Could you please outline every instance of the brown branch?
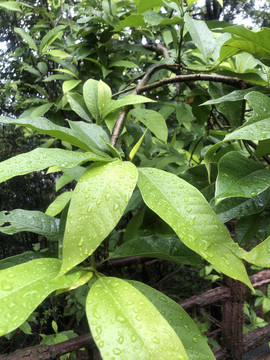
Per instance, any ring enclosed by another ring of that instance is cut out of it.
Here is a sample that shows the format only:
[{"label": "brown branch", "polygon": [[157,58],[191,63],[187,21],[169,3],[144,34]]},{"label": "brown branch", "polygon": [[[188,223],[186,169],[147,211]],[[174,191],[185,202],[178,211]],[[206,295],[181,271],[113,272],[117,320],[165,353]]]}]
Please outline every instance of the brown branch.
[{"label": "brown branch", "polygon": [[167,78],[151,84],[141,87],[139,93],[145,92],[166,85],[174,83],[186,82],[195,81],[205,81],[220,82],[224,84],[231,85],[235,87],[240,88],[242,89],[243,85],[244,84],[245,84],[249,87],[251,87],[255,85],[251,83],[246,83],[241,79],[239,79],[235,77],[230,77],[221,75],[211,74],[190,74],[188,75],[178,75],[172,78]]}]

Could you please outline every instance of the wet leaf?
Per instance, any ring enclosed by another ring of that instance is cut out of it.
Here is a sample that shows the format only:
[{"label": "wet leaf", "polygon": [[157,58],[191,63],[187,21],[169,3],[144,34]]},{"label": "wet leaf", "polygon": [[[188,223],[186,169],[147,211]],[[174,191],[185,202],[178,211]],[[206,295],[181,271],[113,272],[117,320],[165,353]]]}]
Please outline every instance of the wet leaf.
[{"label": "wet leaf", "polygon": [[255,196],[267,189],[270,185],[270,172],[264,169],[263,166],[245,157],[238,152],[232,151],[222,157],[218,165],[218,175],[216,183],[215,202],[217,204],[227,197],[239,197],[250,198]]},{"label": "wet leaf", "polygon": [[85,152],[86,153],[53,148],[38,148],[27,153],[21,154],[8,159],[0,163],[0,182],[2,182],[19,175],[23,175],[31,172],[36,171],[42,170],[52,166],[56,166],[60,168],[71,168],[81,163],[88,161],[101,161],[104,159],[106,162],[106,158],[102,158],[102,157],[93,153]]},{"label": "wet leaf", "polygon": [[61,194],[50,204],[45,213],[48,215],[53,216],[55,216],[59,214],[64,208],[70,200],[72,196],[73,192],[74,191],[67,191]]},{"label": "wet leaf", "polygon": [[128,162],[115,161],[105,165],[98,164],[91,166],[81,177],[74,191],[69,209],[63,244],[63,265],[61,271],[62,274],[81,262],[94,252],[94,251],[106,237],[114,228],[120,219],[127,205],[132,194],[137,181],[137,169],[132,163]]},{"label": "wet leaf", "polygon": [[248,262],[260,267],[270,267],[270,236],[260,244],[255,247],[250,251],[244,254],[243,257]]},{"label": "wet leaf", "polygon": [[186,246],[199,254],[209,262],[217,269],[223,273],[233,278],[243,282],[252,288],[244,266],[241,260],[234,254],[242,249],[237,244],[233,242],[226,227],[222,223],[200,192],[190,184],[174,175],[161,170],[149,168],[140,168],[138,184],[144,200],[148,207],[163,219],[176,233]]},{"label": "wet leaf", "polygon": [[157,309],[168,322],[174,330],[182,342],[189,358],[193,360],[214,360],[215,358],[207,343],[206,339],[201,334],[194,322],[182,307],[165,295],[149,286],[137,281],[129,280],[128,282],[141,292]]},{"label": "wet leaf", "polygon": [[122,355],[123,359],[135,360],[139,359],[144,360],[168,359],[173,360],[187,360],[188,356],[180,340],[173,329],[155,307],[141,292],[124,280],[111,277],[101,277],[92,286],[87,297],[86,306],[86,312],[91,332],[104,360],[109,360]]},{"label": "wet leaf", "polygon": [[57,240],[59,235],[59,220],[52,217],[39,211],[34,211],[17,209],[10,211],[4,211],[0,212],[0,232],[11,235],[18,232],[27,231],[42,235],[48,238],[53,240]]},{"label": "wet leaf", "polygon": [[201,256],[199,256],[184,245],[178,238],[173,236],[167,237],[148,236],[146,237],[139,237],[135,239],[130,240],[124,243],[115,250],[109,258],[118,258],[132,256],[144,256],[163,259],[181,264],[188,264],[198,266],[202,264]]},{"label": "wet leaf", "polygon": [[58,289],[70,287],[80,277],[80,271],[74,271],[62,277],[57,277],[62,262],[58,259],[43,258],[34,260],[0,271],[0,336],[6,334],[20,326],[30,315],[35,309],[49,294]]}]

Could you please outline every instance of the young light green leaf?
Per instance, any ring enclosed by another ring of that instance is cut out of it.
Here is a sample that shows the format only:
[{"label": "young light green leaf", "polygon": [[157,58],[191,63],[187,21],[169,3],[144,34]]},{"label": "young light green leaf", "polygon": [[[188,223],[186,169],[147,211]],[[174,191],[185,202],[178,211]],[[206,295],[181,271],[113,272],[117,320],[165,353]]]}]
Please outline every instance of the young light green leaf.
[{"label": "young light green leaf", "polygon": [[8,10],[21,12],[21,7],[20,9],[21,4],[19,2],[15,1],[1,1],[0,4],[0,8],[4,8]]},{"label": "young light green leaf", "polygon": [[77,152],[54,148],[38,148],[27,153],[21,154],[8,159],[0,163],[0,182],[2,182],[19,175],[23,175],[35,171],[39,171],[47,168],[52,166],[56,166],[66,168],[71,168],[81,163],[88,161],[108,161],[108,160],[92,153],[86,152]]},{"label": "young light green leaf", "polygon": [[198,266],[202,264],[202,260],[200,256],[199,256],[188,248],[175,236],[167,237],[148,236],[146,237],[141,237],[130,240],[124,243],[113,252],[110,258],[118,258],[130,256],[144,256],[164,259],[170,261],[175,262],[181,264],[187,264],[191,265]]},{"label": "young light green leaf", "polygon": [[64,81],[62,85],[62,89],[64,94],[68,92],[77,86],[81,81],[82,80],[78,80],[73,79],[65,81]]},{"label": "young light green leaf", "polygon": [[198,20],[193,19],[188,13],[186,13],[184,18],[186,27],[187,27],[190,34],[194,43],[201,52],[203,54],[205,61],[209,61],[208,60],[214,49],[215,45],[215,41],[213,35],[213,34],[209,29],[204,21]]},{"label": "young light green leaf", "polygon": [[104,118],[110,113],[115,110],[123,107],[128,105],[132,105],[149,102],[154,102],[156,101],[143,96],[137,95],[126,95],[126,96],[117,100],[111,100],[108,107],[104,110],[104,114],[103,116]]},{"label": "young light green leaf", "polygon": [[260,244],[253,248],[251,251],[247,252],[243,255],[243,259],[247,261],[248,262],[260,267],[270,267],[270,255],[269,257],[270,251],[270,236]]},{"label": "young light green leaf", "polygon": [[251,288],[252,287],[242,262],[235,254],[240,248],[231,238],[227,229],[222,223],[200,192],[190,184],[174,175],[161,170],[149,168],[140,168],[138,185],[142,194],[144,200],[148,207],[159,215],[163,220],[169,224],[186,246],[199,254],[213,265],[217,269],[223,273],[246,284]]},{"label": "young light green leaf", "polygon": [[64,73],[72,76],[76,78],[77,79],[78,79],[77,75],[73,72],[67,69],[54,69],[54,71],[56,71]]},{"label": "young light green leaf", "polygon": [[33,38],[23,29],[15,27],[14,29],[15,33],[19,34],[27,43],[35,52],[38,52],[38,49],[36,44]]},{"label": "young light green leaf", "polygon": [[98,81],[91,79],[86,81],[83,87],[83,94],[84,100],[89,111],[94,119],[98,120],[102,114],[104,110],[109,104],[111,100],[112,93],[110,88],[107,84],[100,80]]},{"label": "young light green leaf", "polygon": [[264,169],[263,166],[247,158],[238,152],[234,151],[226,154],[222,157],[218,165],[218,175],[216,183],[215,202],[216,204],[229,197],[240,197],[249,198],[257,195],[267,189],[270,185],[270,172]]},{"label": "young light green leaf", "polygon": [[145,109],[141,109],[135,108],[137,109],[131,109],[130,114],[136,118],[146,126],[149,130],[153,132],[155,136],[166,143],[167,141],[168,133],[168,129],[164,118],[159,112],[151,110]]},{"label": "young light green leaf", "polygon": [[59,235],[59,220],[52,217],[39,211],[33,211],[18,209],[10,211],[4,211],[0,212],[0,232],[11,235],[18,232],[27,231],[42,235],[52,240],[57,240]]},{"label": "young light green leaf", "polygon": [[54,57],[62,59],[65,59],[71,57],[72,55],[67,53],[67,52],[60,50],[51,50],[43,53],[45,54],[43,55],[48,55]]},{"label": "young light green leaf", "polygon": [[71,93],[73,94],[67,94],[67,99],[70,105],[72,110],[83,119],[91,123],[92,121],[90,117],[87,109],[84,102],[83,97],[79,94],[75,93],[77,94]]},{"label": "young light green leaf", "polygon": [[132,161],[134,157],[139,149],[141,145],[145,135],[147,131],[147,129],[146,129],[140,138],[131,150],[129,156],[130,161]]},{"label": "young light green leaf", "polygon": [[[87,297],[86,304],[86,312],[91,332],[104,360],[109,360],[121,355],[123,359],[136,360],[154,360],[159,359],[182,360],[188,360],[188,357],[181,341],[173,329],[151,302],[138,290],[133,286],[124,280],[111,277],[100,277],[92,286]],[[114,319],[114,321],[108,321],[108,319]]]},{"label": "young light green leaf", "polygon": [[127,205],[132,194],[137,181],[137,168],[130,162],[114,161],[105,165],[91,166],[81,177],[75,189],[69,209],[63,244],[63,262],[61,274],[63,274],[73,267],[81,262],[94,252],[94,251],[113,229],[120,219]]},{"label": "young light green leaf", "polygon": [[46,214],[53,217],[60,213],[64,208],[70,200],[72,196],[73,192],[74,191],[66,191],[60,195],[50,204],[45,213]]},{"label": "young light green leaf", "polygon": [[57,277],[61,264],[60,259],[45,258],[41,259],[37,259],[0,271],[0,281],[1,285],[0,294],[0,300],[1,304],[0,313],[0,336],[8,333],[14,330],[24,322],[41,302],[51,293],[58,289],[70,287],[79,278],[81,271],[74,271],[62,277]]},{"label": "young light green leaf", "polygon": [[144,13],[144,12],[153,8],[159,8],[163,6],[167,5],[166,0],[164,3],[164,0],[150,0],[146,1],[142,0],[139,0],[139,2],[138,9],[139,13]]},{"label": "young light green leaf", "polygon": [[137,281],[129,280],[128,282],[141,292],[157,309],[168,322],[174,330],[182,342],[189,358],[193,360],[215,360],[215,358],[207,343],[206,339],[201,334],[195,323],[182,307],[162,293],[143,283]]}]

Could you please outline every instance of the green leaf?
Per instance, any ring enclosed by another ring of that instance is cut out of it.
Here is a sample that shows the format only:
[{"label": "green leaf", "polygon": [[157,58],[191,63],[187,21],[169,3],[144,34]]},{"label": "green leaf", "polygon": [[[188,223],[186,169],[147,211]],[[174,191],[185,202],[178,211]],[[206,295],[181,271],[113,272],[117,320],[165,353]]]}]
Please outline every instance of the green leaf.
[{"label": "green leaf", "polygon": [[129,156],[130,161],[132,161],[134,157],[139,149],[141,145],[147,131],[147,129],[146,129],[140,138],[131,150]]},{"label": "green leaf", "polygon": [[233,278],[243,282],[252,288],[243,264],[235,254],[240,248],[231,238],[227,229],[223,224],[199,191],[190,184],[174,175],[157,169],[145,168],[140,168],[138,185],[142,194],[144,200],[148,207],[159,215],[164,221],[168,223],[183,242],[188,247],[199,254],[209,262],[217,269],[223,273]]},{"label": "green leaf", "polygon": [[1,289],[0,292],[1,305],[0,314],[0,336],[8,333],[20,326],[31,314],[35,309],[49,294],[58,289],[70,287],[80,276],[80,271],[76,271],[61,277],[57,277],[62,262],[58,259],[43,258],[30,261],[1,271],[0,276]]},{"label": "green leaf", "polygon": [[24,231],[27,231],[39,234],[53,240],[57,240],[59,236],[59,220],[52,217],[39,211],[33,211],[18,209],[11,211],[4,211],[0,212],[0,232],[3,233],[12,235],[12,234]]},{"label": "green leaf", "polygon": [[78,80],[73,79],[65,81],[62,85],[62,89],[64,94],[68,92],[77,86],[81,81],[82,80]]},{"label": "green leaf", "polygon": [[209,105],[218,104],[226,102],[233,102],[237,101],[244,100],[245,95],[251,92],[252,91],[254,91],[254,88],[248,88],[250,89],[240,90],[235,90],[231,92],[230,93],[217,98],[212,99],[207,101],[202,104],[201,105],[201,106],[205,105]]},{"label": "green leaf", "polygon": [[48,103],[41,105],[35,108],[31,113],[31,117],[40,117],[44,115],[44,114],[50,110],[50,108],[55,104],[51,103]]},{"label": "green leaf", "polygon": [[15,33],[19,34],[27,43],[35,52],[38,52],[38,49],[36,44],[33,38],[24,30],[20,28],[15,27],[14,29]]},{"label": "green leaf", "polygon": [[209,29],[204,21],[199,20],[195,20],[187,13],[186,13],[184,18],[186,27],[187,27],[190,34],[194,43],[196,46],[200,51],[204,57],[204,58],[207,62],[214,49],[215,45],[213,34]]},{"label": "green leaf", "polygon": [[167,141],[168,133],[168,129],[164,118],[161,114],[156,111],[144,109],[140,109],[136,108],[131,110],[130,113],[133,116],[143,123],[149,130],[153,132],[155,136],[166,143]]},{"label": "green leaf", "polygon": [[[45,118],[41,117],[29,117],[16,119],[5,117],[0,117],[0,122],[8,124],[20,125],[26,127],[57,138],[64,141],[68,142],[71,144],[86,150],[91,150],[88,144],[78,139],[78,134],[70,129],[66,127],[60,126],[55,124],[51,121]],[[97,156],[97,159],[101,160],[101,157]],[[102,154],[105,156],[107,154]]]},{"label": "green leaf", "polygon": [[166,0],[165,2],[162,0],[151,0],[143,1],[145,0],[140,0],[139,2],[138,9],[139,13],[143,13],[148,10],[154,8],[159,8],[167,5]]},{"label": "green leaf", "polygon": [[[122,356],[123,359],[136,360],[154,360],[158,359],[183,360],[189,360],[186,352],[180,340],[175,332],[169,324],[150,301],[137,289],[124,280],[111,277],[100,277],[92,286],[87,297],[86,304],[86,312],[91,332],[104,360],[109,360],[113,359],[117,356]],[[112,322],[107,320],[112,318]]]},{"label": "green leaf", "polygon": [[85,103],[89,111],[94,119],[98,120],[102,114],[104,110],[109,104],[111,100],[112,93],[110,88],[107,84],[100,80],[98,81],[91,79],[86,81],[83,87],[83,95]]},{"label": "green leaf", "polygon": [[126,17],[124,20],[120,21],[120,22],[114,30],[116,32],[126,27],[137,27],[135,28],[146,25],[143,15],[139,14],[133,14],[131,15]]},{"label": "green leaf", "polygon": [[146,237],[141,237],[134,239],[128,241],[124,243],[113,252],[110,258],[118,258],[132,256],[144,256],[163,259],[181,264],[187,264],[197,266],[202,264],[202,258],[188,248],[177,238],[173,236],[167,237],[148,236]]},{"label": "green leaf", "polygon": [[67,99],[70,105],[72,110],[83,119],[91,123],[92,121],[89,115],[88,116],[88,111],[86,107],[82,96],[81,95],[76,93],[77,94],[71,93],[73,94],[67,94]]},{"label": "green leaf", "polygon": [[49,76],[43,80],[43,82],[47,82],[57,80],[69,80],[72,78],[68,75],[60,74],[56,74]]},{"label": "green leaf", "polygon": [[62,274],[81,262],[94,252],[95,250],[114,228],[120,219],[129,201],[136,183],[138,174],[135,166],[129,162],[114,161],[104,166],[99,164],[90,167],[81,177],[75,189],[69,209],[63,244],[63,263],[61,273]]},{"label": "green leaf", "polygon": [[261,30],[256,32],[249,29],[243,25],[238,25],[234,26],[228,27],[220,31],[229,33],[233,35],[231,39],[227,43],[226,41],[226,46],[245,52],[252,54],[256,58],[268,65],[270,64],[270,43],[269,45],[270,29],[268,28],[264,28]]},{"label": "green leaf", "polygon": [[227,222],[232,219],[237,217],[246,216],[258,213],[260,213],[264,210],[268,203],[270,194],[269,190],[267,190],[262,193],[250,199],[242,198],[229,198],[224,200],[216,206],[213,203],[212,207],[223,223]]},{"label": "green leaf", "polygon": [[260,267],[270,267],[270,255],[269,257],[270,251],[270,236],[260,244],[255,247],[250,251],[244,254],[243,257],[246,261]]},{"label": "green leaf", "polygon": [[139,68],[139,66],[135,63],[131,61],[123,60],[120,60],[112,62],[109,66],[109,68],[112,67],[116,67],[133,68]]},{"label": "green leaf", "polygon": [[20,7],[21,5],[22,4],[16,1],[1,1],[0,4],[0,8],[4,8],[8,10],[21,12],[21,8]]},{"label": "green leaf", "polygon": [[56,71],[64,73],[72,76],[76,78],[78,78],[76,74],[73,72],[67,69],[54,69],[54,71]]},{"label": "green leaf", "polygon": [[64,208],[70,200],[72,196],[73,192],[74,191],[66,191],[60,195],[50,204],[45,213],[46,214],[53,217],[60,213]]},{"label": "green leaf", "polygon": [[62,59],[65,59],[71,57],[72,55],[65,52],[66,51],[58,50],[51,50],[43,53],[45,54],[43,55],[47,55]]},{"label": "green leaf", "polygon": [[215,202],[217,204],[227,197],[241,197],[248,198],[256,196],[265,190],[270,186],[270,172],[264,169],[263,166],[249,159],[237,152],[233,151],[228,153],[221,158],[218,167],[218,175],[216,183]]},{"label": "green leaf", "polygon": [[201,334],[194,322],[182,307],[165,295],[149,286],[137,281],[129,280],[128,282],[143,294],[157,309],[168,322],[174,330],[182,342],[189,358],[193,360],[215,360],[215,358],[207,343],[206,339]]},{"label": "green leaf", "polygon": [[28,251],[21,254],[9,257],[4,259],[0,261],[0,270],[2,270],[20,264],[36,259],[43,258],[52,257],[57,257],[57,254],[50,253],[46,251],[35,252],[33,251]]},{"label": "green leaf", "polygon": [[264,297],[262,306],[263,310],[263,312],[264,314],[270,311],[270,299],[266,297]]},{"label": "green leaf", "polygon": [[80,140],[87,144],[90,149],[94,152],[101,155],[102,156],[106,156],[105,152],[108,152],[107,145],[103,142],[109,142],[110,140],[107,133],[99,126],[95,124],[89,124],[82,121],[69,121],[69,124],[74,133]]},{"label": "green leaf", "polygon": [[102,161],[106,159],[92,153],[87,153],[71,151],[61,149],[53,148],[38,148],[27,153],[21,154],[8,159],[0,163],[0,182],[2,182],[19,175],[23,175],[35,171],[39,171],[45,169],[49,167],[54,166],[66,168],[71,168],[81,163],[89,161]]},{"label": "green leaf", "polygon": [[132,105],[149,102],[154,102],[156,101],[143,96],[137,95],[126,95],[126,96],[117,100],[111,100],[109,106],[104,110],[104,114],[103,116],[104,118],[110,113],[115,110],[123,107],[128,105]]},{"label": "green leaf", "polygon": [[59,34],[66,28],[66,25],[60,25],[55,27],[49,31],[48,32],[42,39],[40,43],[40,52],[41,52],[45,51],[50,42],[51,39],[54,38],[56,39]]}]

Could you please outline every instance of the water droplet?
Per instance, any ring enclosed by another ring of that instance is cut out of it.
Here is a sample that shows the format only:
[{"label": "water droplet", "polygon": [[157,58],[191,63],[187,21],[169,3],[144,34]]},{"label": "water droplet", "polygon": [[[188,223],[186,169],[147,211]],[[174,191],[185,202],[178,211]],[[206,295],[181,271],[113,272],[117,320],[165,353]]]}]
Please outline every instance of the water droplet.
[{"label": "water droplet", "polygon": [[136,320],[141,321],[142,319],[143,318],[139,315],[137,315],[135,316]]},{"label": "water droplet", "polygon": [[117,211],[119,207],[118,204],[114,204],[113,206],[113,210]]},{"label": "water droplet", "polygon": [[13,289],[13,285],[5,280],[3,280],[1,285],[2,289],[2,290],[7,291],[9,291]]},{"label": "water droplet", "polygon": [[90,213],[92,212],[92,207],[90,207],[92,206],[88,207],[87,212]]},{"label": "water droplet", "polygon": [[102,201],[100,199],[96,201],[97,206],[98,205],[102,203]]},{"label": "water droplet", "polygon": [[185,324],[184,329],[188,332],[190,332],[190,328],[186,325]]},{"label": "water droplet", "polygon": [[193,337],[192,340],[194,343],[198,343],[198,338],[197,337]]},{"label": "water droplet", "polygon": [[133,335],[131,337],[131,341],[132,343],[136,342],[137,338]]},{"label": "water droplet", "polygon": [[102,348],[104,345],[104,341],[101,341],[97,344],[99,348]]},{"label": "water droplet", "polygon": [[118,339],[118,343],[121,344],[123,344],[124,340],[124,337],[122,336],[121,335]]},{"label": "water droplet", "polygon": [[112,196],[110,195],[112,194],[105,194],[105,198],[107,202],[110,198]]},{"label": "water droplet", "polygon": [[116,317],[116,319],[117,321],[121,323],[127,322],[125,321],[127,320],[123,317],[119,315]]},{"label": "water droplet", "polygon": [[184,202],[188,202],[188,198],[186,197],[184,197]]},{"label": "water droplet", "polygon": [[160,340],[159,339],[155,337],[153,340],[153,341],[155,344],[159,344],[160,342]]},{"label": "water droplet", "polygon": [[118,348],[114,348],[116,349],[113,349],[113,353],[116,355],[120,355],[122,352],[122,350]]}]

